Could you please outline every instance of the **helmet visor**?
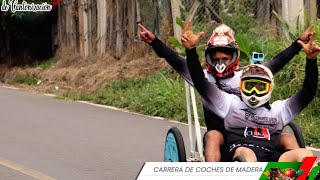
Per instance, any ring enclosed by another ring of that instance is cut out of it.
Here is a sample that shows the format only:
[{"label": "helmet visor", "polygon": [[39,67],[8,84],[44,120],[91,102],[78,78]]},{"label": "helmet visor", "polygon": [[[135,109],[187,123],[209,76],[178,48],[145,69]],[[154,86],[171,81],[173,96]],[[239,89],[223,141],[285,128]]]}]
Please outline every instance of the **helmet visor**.
[{"label": "helmet visor", "polygon": [[254,92],[258,95],[263,95],[269,93],[271,90],[271,83],[267,81],[256,79],[246,79],[241,81],[241,91],[249,95],[250,95]]}]

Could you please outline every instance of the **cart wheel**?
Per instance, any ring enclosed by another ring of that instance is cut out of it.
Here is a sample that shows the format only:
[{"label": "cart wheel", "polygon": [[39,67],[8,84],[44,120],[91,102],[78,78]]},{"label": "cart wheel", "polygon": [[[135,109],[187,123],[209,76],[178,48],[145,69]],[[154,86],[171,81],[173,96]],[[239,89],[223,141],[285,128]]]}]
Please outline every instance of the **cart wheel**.
[{"label": "cart wheel", "polygon": [[181,133],[177,127],[173,127],[169,129],[169,130],[166,137],[164,153],[164,161],[167,162],[186,162],[186,155],[184,143],[183,138]]}]

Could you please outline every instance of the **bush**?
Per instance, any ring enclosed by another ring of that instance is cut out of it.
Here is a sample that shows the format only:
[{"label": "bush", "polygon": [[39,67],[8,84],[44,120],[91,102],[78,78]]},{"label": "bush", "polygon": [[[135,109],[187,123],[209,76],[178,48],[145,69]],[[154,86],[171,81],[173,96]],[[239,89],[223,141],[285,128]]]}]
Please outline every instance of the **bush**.
[{"label": "bush", "polygon": [[55,63],[56,65],[57,59],[55,58],[51,58],[49,59],[39,63],[38,66],[44,70],[46,70],[52,68]]},{"label": "bush", "polygon": [[38,84],[37,83],[40,79],[40,78],[35,76],[21,75],[17,75],[14,80],[13,80],[8,83],[13,84],[17,83],[20,84],[34,85]]}]

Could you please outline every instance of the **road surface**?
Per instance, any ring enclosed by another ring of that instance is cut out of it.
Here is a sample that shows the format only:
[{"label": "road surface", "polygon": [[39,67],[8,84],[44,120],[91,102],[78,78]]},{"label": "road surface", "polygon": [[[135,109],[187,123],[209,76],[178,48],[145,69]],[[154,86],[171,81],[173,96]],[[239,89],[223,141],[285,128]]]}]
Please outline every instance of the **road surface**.
[{"label": "road surface", "polygon": [[0,173],[1,179],[25,180],[40,179],[85,180],[128,180],[135,179],[143,163],[149,161],[163,161],[164,140],[168,129],[172,126],[177,126],[182,132],[187,145],[187,126],[183,124],[136,114],[89,104],[87,103],[64,100],[57,100],[50,96],[13,89],[0,87],[0,112],[1,116],[0,131]]}]

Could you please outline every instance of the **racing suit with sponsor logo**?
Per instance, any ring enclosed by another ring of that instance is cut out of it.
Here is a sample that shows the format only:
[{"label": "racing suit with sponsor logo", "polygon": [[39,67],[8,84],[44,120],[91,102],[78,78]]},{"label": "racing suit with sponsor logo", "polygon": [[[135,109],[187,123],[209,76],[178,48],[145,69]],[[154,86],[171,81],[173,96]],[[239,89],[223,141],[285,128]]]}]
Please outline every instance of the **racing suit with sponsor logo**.
[{"label": "racing suit with sponsor logo", "polygon": [[[186,50],[187,56],[187,64],[195,87],[203,99],[203,106],[208,110],[219,116],[220,118],[224,119],[224,123],[226,134],[226,143],[229,152],[233,152],[237,147],[242,146],[248,147],[252,149],[257,153],[265,153],[269,154],[275,150],[279,140],[279,136],[283,127],[289,123],[296,116],[310,103],[316,94],[318,78],[318,73],[317,60],[313,59],[307,59],[306,62],[305,77],[302,89],[288,99],[275,101],[271,104],[268,103],[260,107],[253,109],[246,105],[239,96],[233,95],[220,90],[216,85],[207,80],[198,59],[198,55],[195,49]],[[261,156],[257,155],[258,161],[268,160],[262,158],[263,154]]]}]

